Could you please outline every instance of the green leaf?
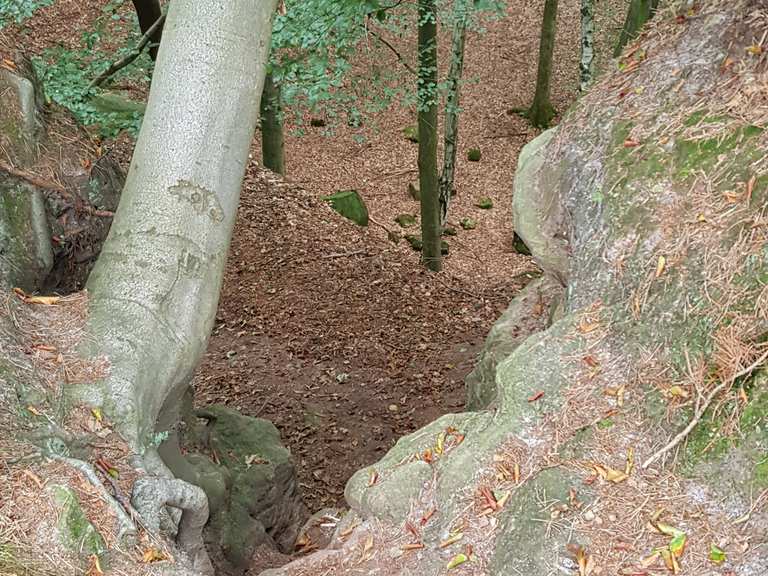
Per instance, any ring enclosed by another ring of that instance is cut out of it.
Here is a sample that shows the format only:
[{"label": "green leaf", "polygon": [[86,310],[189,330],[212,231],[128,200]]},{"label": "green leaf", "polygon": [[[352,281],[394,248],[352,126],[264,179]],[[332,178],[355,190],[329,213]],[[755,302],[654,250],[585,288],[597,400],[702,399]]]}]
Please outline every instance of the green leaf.
[{"label": "green leaf", "polygon": [[669,545],[669,549],[675,556],[679,558],[683,553],[685,549],[687,538],[684,533],[680,533],[672,539]]},{"label": "green leaf", "polygon": [[459,553],[452,558],[447,565],[447,569],[451,569],[455,568],[464,563],[468,561],[469,559],[465,554]]},{"label": "green leaf", "polygon": [[722,564],[726,559],[726,554],[724,550],[713,544],[711,544],[709,555],[710,561],[716,564]]}]

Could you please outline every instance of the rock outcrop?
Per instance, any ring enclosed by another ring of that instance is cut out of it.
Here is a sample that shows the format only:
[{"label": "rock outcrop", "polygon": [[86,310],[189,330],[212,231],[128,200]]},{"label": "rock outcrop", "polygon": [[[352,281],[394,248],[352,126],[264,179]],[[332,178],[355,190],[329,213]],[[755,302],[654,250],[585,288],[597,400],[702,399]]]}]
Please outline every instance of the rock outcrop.
[{"label": "rock outcrop", "polygon": [[8,60],[0,68],[0,146],[4,152],[0,165],[0,286],[7,288],[17,287],[27,292],[44,291],[69,292],[81,288],[107,234],[111,220],[110,214],[116,209],[123,183],[123,176],[118,166],[107,156],[98,158],[67,112],[59,108],[46,108],[41,90],[31,66],[25,58],[19,57],[14,61]]},{"label": "rock outcrop", "polygon": [[[611,70],[567,114],[561,125],[525,147],[515,182],[515,227],[546,275],[521,296],[494,329],[469,387],[470,412],[447,415],[400,441],[380,462],[354,475],[345,489],[352,513],[340,523],[332,547],[269,574],[294,575],[310,567],[335,569],[335,573],[443,575],[455,565],[455,573],[492,575],[568,573],[636,574],[669,569],[681,574],[763,574],[767,565],[766,510],[753,499],[767,487],[765,471],[764,343],[768,331],[766,202],[768,198],[766,66],[760,40],[768,23],[765,1],[709,2],[688,11],[663,10]],[[558,293],[557,283],[565,286],[557,306],[538,296],[543,288]],[[540,315],[530,330],[519,323],[535,311]]]}]

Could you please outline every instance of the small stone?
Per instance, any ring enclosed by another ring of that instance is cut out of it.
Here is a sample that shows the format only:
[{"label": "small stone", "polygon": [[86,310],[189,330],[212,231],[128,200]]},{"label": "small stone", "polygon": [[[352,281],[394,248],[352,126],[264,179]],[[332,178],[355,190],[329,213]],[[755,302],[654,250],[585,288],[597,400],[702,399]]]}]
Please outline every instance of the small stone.
[{"label": "small stone", "polygon": [[472,162],[478,162],[481,160],[482,154],[480,150],[474,148],[469,150],[467,155],[467,159]]},{"label": "small stone", "polygon": [[467,217],[460,219],[460,226],[465,230],[471,230],[475,229],[477,225],[475,220],[471,218]]},{"label": "small stone", "polygon": [[612,523],[617,521],[617,517],[613,514],[609,514],[608,519]]},{"label": "small stone", "polygon": [[330,204],[333,209],[341,215],[351,220],[361,226],[368,226],[369,217],[367,207],[364,201],[360,195],[356,190],[343,190],[329,196],[322,197],[322,199]]},{"label": "small stone", "polygon": [[395,222],[404,228],[412,226],[416,224],[416,218],[414,214],[403,213],[395,217]]},{"label": "small stone", "polygon": [[517,253],[530,256],[531,254],[530,250],[521,237],[514,231],[513,238],[513,247]]},{"label": "small stone", "polygon": [[411,246],[415,251],[421,251],[423,244],[420,236],[416,235],[408,234],[404,238]]},{"label": "small stone", "polygon": [[487,197],[483,197],[477,202],[476,206],[481,209],[487,210],[493,208],[493,202],[491,198]]},{"label": "small stone", "polygon": [[394,413],[399,411],[399,408],[397,404],[391,404],[387,407],[389,411]]},{"label": "small stone", "polygon": [[588,522],[592,522],[596,517],[593,511],[589,510],[583,514],[583,517],[584,521]]}]

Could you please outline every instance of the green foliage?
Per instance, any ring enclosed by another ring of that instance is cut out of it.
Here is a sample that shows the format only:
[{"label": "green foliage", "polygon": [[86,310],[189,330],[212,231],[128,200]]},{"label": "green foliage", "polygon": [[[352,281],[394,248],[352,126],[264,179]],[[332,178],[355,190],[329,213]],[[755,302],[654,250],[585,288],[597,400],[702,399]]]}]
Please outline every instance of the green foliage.
[{"label": "green foliage", "polygon": [[91,101],[97,90],[88,89],[88,85],[94,77],[108,67],[109,63],[105,60],[94,60],[89,49],[69,50],[62,47],[45,50],[42,55],[32,60],[37,74],[43,84],[47,98],[70,110],[80,123],[87,126],[97,125],[101,136],[115,136],[124,129],[135,135],[141,125],[142,115],[138,112],[123,113],[102,111]]},{"label": "green foliage", "polygon": [[20,23],[31,16],[36,10],[52,4],[54,0],[0,0],[0,29],[13,22]]},{"label": "green foliage", "polygon": [[[389,51],[381,38],[415,40],[415,22],[411,11],[405,9],[403,4],[386,0],[286,0],[286,13],[277,15],[273,26],[271,71],[276,82],[281,85],[284,106],[292,111],[294,124],[300,125],[307,120],[306,110],[316,117],[320,111],[331,122],[344,118],[350,126],[359,126],[364,113],[378,113],[396,101],[405,107],[416,107],[437,101],[445,88],[444,83],[422,82],[417,87],[406,64],[395,68],[379,65],[375,57],[367,69],[358,71],[352,68],[351,60],[361,49],[371,51]],[[492,18],[505,14],[505,3],[500,0],[477,0],[468,3],[466,17],[472,29],[482,29],[482,19],[476,15]],[[455,16],[450,0],[439,3],[437,19],[443,27],[452,27]]]},{"label": "green foliage", "polygon": [[[47,98],[70,110],[80,123],[87,126],[95,126],[101,136],[112,137],[125,130],[134,135],[138,133],[143,115],[138,106],[136,110],[112,111],[94,102],[94,97],[102,92],[98,89],[89,89],[89,84],[99,74],[108,68],[111,62],[124,56],[133,50],[140,37],[137,20],[132,16],[129,20],[117,11],[125,0],[111,0],[102,9],[102,14],[97,20],[94,28],[84,32],[81,37],[81,48],[72,50],[60,46],[46,50],[40,56],[32,59],[35,70],[43,85]],[[145,52],[136,61],[113,76],[112,81],[128,80],[132,83],[149,83],[153,64]],[[103,36],[127,29],[129,33],[125,45],[114,52],[99,48]],[[107,32],[107,22],[111,23]]]}]

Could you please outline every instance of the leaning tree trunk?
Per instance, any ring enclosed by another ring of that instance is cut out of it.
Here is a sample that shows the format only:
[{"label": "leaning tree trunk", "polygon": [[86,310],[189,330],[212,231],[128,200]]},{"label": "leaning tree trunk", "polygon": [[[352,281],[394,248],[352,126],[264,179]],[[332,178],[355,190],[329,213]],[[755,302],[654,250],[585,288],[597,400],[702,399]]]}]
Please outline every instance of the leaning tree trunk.
[{"label": "leaning tree trunk", "polygon": [[556,113],[550,101],[550,87],[551,71],[556,31],[557,13],[558,0],[545,0],[540,40],[538,68],[535,96],[532,104],[527,113],[529,119],[532,125],[542,128],[546,128]]},{"label": "leaning tree trunk", "polygon": [[272,74],[268,73],[265,79],[260,108],[261,112],[262,156],[263,166],[278,174],[285,175],[285,163],[284,140],[280,86],[274,82]]},{"label": "leaning tree trunk", "polygon": [[627,13],[624,25],[614,52],[614,57],[620,56],[623,49],[628,43],[636,37],[638,33],[645,23],[653,17],[659,4],[659,0],[631,0]]},{"label": "leaning tree trunk", "polygon": [[418,127],[419,139],[418,162],[421,203],[422,260],[429,269],[437,271],[442,269],[440,213],[437,162],[437,16],[435,0],[419,0],[418,7],[419,24],[418,35],[419,73],[418,96]]},{"label": "leaning tree trunk", "polygon": [[443,167],[439,183],[440,226],[445,226],[450,202],[454,190],[455,170],[458,142],[458,128],[460,85],[463,69],[465,39],[469,5],[467,0],[455,0],[454,7],[455,20],[452,37],[451,52],[451,62],[447,82],[448,83],[446,101],[444,136],[444,156]]},{"label": "leaning tree trunk", "polygon": [[[159,0],[132,0],[139,22],[141,33],[145,34],[161,16],[162,12]],[[156,60],[158,49],[162,35],[163,27],[161,24],[151,35],[151,43],[149,49],[149,53],[152,60]]]},{"label": "leaning tree trunk", "polygon": [[90,353],[107,358],[111,369],[88,400],[100,404],[135,452],[151,454],[157,440],[156,431],[164,432],[176,424],[179,400],[188,386],[211,330],[250,144],[258,117],[259,101],[270,43],[271,19],[277,0],[257,2],[250,0],[173,0],[170,9],[144,119],[117,214],[100,257],[87,284],[90,295],[88,329]]}]

